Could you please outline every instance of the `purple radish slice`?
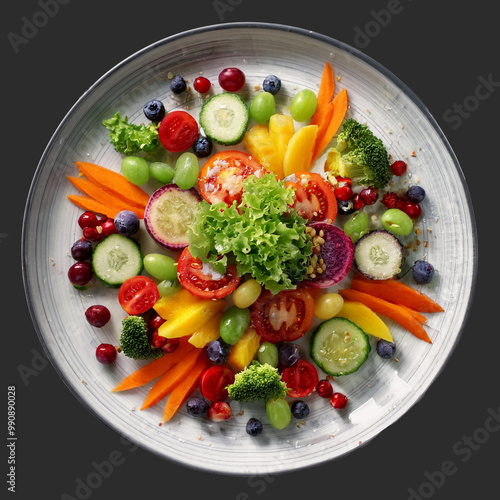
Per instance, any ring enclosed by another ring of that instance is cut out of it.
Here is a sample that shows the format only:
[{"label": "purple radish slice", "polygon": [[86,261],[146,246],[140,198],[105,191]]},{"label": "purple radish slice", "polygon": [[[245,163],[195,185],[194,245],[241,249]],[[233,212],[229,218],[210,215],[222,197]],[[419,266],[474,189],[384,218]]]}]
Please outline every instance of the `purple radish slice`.
[{"label": "purple radish slice", "polygon": [[150,199],[145,211],[144,220],[146,229],[152,238],[159,244],[165,248],[175,250],[184,248],[188,246],[188,228],[194,224],[199,205],[202,199],[198,192],[194,188],[186,190],[181,189],[174,184],[167,184],[154,192]]},{"label": "purple radish slice", "polygon": [[316,235],[313,239],[319,235],[322,230],[324,242],[321,246],[320,252],[318,256],[318,263],[322,260],[326,266],[322,273],[314,273],[315,277],[306,280],[304,283],[308,286],[319,288],[326,288],[332,286],[345,278],[350,271],[354,256],[354,246],[349,236],[342,230],[332,224],[322,222],[312,223],[311,227],[315,229]]}]

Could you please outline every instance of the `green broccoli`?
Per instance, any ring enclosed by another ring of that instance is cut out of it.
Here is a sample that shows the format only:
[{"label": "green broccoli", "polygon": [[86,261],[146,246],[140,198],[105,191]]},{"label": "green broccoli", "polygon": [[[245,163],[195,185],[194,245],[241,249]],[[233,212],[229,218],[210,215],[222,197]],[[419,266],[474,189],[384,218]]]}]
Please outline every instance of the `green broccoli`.
[{"label": "green broccoli", "polygon": [[342,132],[338,135],[336,147],[329,150],[325,166],[333,175],[354,179],[361,184],[372,185],[379,189],[386,186],[391,178],[391,174],[388,153],[382,141],[372,134],[366,125],[361,124],[353,119],[348,119],[345,123]]},{"label": "green broccoli", "polygon": [[242,402],[259,401],[259,400],[266,401],[272,398],[279,399],[286,396],[288,389],[285,383],[281,380],[281,376],[277,369],[266,363],[261,364],[255,360],[253,363],[240,372],[235,375],[235,382],[227,387],[228,393],[233,400]]},{"label": "green broccoli", "polygon": [[120,345],[123,352],[126,356],[135,359],[146,359],[157,358],[164,354],[162,350],[153,348],[150,343],[146,323],[143,317],[131,315],[123,319],[122,324],[122,330],[120,340]]}]

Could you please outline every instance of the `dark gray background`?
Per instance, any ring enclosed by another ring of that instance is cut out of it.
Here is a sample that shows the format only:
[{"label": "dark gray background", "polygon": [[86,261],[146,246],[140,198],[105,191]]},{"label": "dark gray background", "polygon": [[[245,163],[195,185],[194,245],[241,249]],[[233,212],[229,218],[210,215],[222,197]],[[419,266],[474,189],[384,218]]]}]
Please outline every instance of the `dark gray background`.
[{"label": "dark gray background", "polygon": [[[289,24],[316,31],[355,46],[355,28],[364,29],[375,13],[399,2],[385,0],[340,2],[336,1],[274,2],[255,0],[222,0],[229,8],[220,18],[212,1],[181,2],[69,0],[16,55],[6,35],[10,32],[20,34],[24,15],[30,20],[42,7],[34,0],[9,3],[9,14],[2,16],[3,98],[3,146],[0,238],[3,337],[6,341],[2,372],[5,405],[7,385],[17,385],[17,498],[132,498],[136,495],[146,498],[179,494],[184,498],[260,499],[320,495],[360,498],[376,495],[389,499],[409,499],[408,487],[417,488],[448,459],[455,463],[458,471],[433,490],[421,490],[426,498],[491,497],[480,493],[496,488],[500,432],[491,432],[485,443],[471,453],[467,463],[454,453],[454,445],[484,425],[489,409],[499,411],[498,364],[499,347],[497,272],[498,220],[498,120],[500,89],[495,89],[455,131],[443,115],[449,108],[473,95],[480,76],[500,82],[498,58],[498,32],[492,2],[481,0],[462,7],[453,1],[401,0],[402,10],[362,50],[392,71],[421,98],[444,130],[461,163],[474,202],[480,242],[481,264],[474,303],[463,336],[448,364],[419,404],[372,442],[344,458],[301,472],[264,478],[225,477],[189,470],[126,444],[79,403],[50,366],[43,368],[24,385],[18,371],[20,366],[30,367],[34,353],[43,353],[26,308],[20,266],[20,241],[23,211],[31,179],[39,159],[54,130],[75,101],[106,71],[134,52],[166,36],[195,27],[231,21],[259,21]],[[76,488],[94,469],[92,463],[109,460],[111,452],[121,453],[121,463],[100,486],[86,493]],[[7,448],[2,464],[2,478],[7,470]]]}]

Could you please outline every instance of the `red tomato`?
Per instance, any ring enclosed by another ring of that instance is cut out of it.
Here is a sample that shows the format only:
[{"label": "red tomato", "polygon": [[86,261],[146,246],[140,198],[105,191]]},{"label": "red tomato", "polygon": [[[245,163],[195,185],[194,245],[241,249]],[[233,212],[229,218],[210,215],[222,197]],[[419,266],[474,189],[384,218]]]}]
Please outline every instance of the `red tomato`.
[{"label": "red tomato", "polygon": [[318,384],[318,374],[316,368],[308,361],[300,359],[295,365],[285,368],[282,373],[282,379],[290,390],[287,395],[293,398],[304,397],[312,393]]},{"label": "red tomato", "polygon": [[185,151],[191,147],[198,137],[198,125],[195,119],[188,113],[184,111],[172,111],[165,116],[161,122],[158,131],[158,136],[161,143],[169,152],[180,152]]},{"label": "red tomato", "polygon": [[186,247],[180,255],[177,267],[177,273],[179,281],[183,287],[196,296],[205,299],[219,299],[228,295],[234,291],[238,285],[241,279],[237,274],[237,270],[236,266],[227,266],[225,275],[217,273],[207,264],[203,264],[200,259],[193,257],[189,251],[189,247]]},{"label": "red tomato", "polygon": [[121,286],[119,290],[118,297],[119,302],[123,309],[130,315],[134,315],[141,314],[147,311],[159,300],[160,296],[156,283],[151,279],[145,276],[136,276],[126,280]]},{"label": "red tomato", "polygon": [[260,178],[263,174],[267,172],[258,162],[246,153],[234,150],[230,150],[220,152],[208,159],[201,170],[198,179],[198,185],[199,191],[203,198],[213,204],[223,201],[230,206],[235,199],[238,203],[241,199],[243,179],[253,174]]},{"label": "red tomato", "polygon": [[204,371],[200,380],[200,391],[205,398],[212,402],[217,402],[224,401],[229,396],[226,387],[234,382],[235,372],[227,366],[217,365],[216,366],[212,366]]},{"label": "red tomato", "polygon": [[287,177],[286,187],[295,188],[295,201],[293,206],[296,210],[298,214],[304,218],[315,222],[329,220],[333,222],[337,214],[337,202],[333,188],[320,174],[308,172],[297,172],[293,175],[297,178],[297,181],[293,180],[293,176]]},{"label": "red tomato", "polygon": [[251,307],[251,320],[257,332],[263,340],[273,343],[293,341],[304,335],[310,329],[314,315],[314,301],[310,294],[305,290],[285,290],[274,295],[265,289],[261,294],[257,300]]}]

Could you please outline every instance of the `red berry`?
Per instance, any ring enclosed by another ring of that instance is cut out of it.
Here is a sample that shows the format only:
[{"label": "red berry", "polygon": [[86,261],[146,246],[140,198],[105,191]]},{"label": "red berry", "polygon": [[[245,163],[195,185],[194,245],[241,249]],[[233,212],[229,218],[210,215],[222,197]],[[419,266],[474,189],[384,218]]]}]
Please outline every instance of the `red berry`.
[{"label": "red berry", "polygon": [[395,193],[391,192],[387,192],[383,197],[381,201],[387,209],[389,209],[396,208],[399,200],[399,196]]},{"label": "red berry", "polygon": [[79,225],[81,229],[87,228],[94,227],[99,223],[97,217],[93,212],[87,211],[80,215],[80,216],[78,220],[78,225]]},{"label": "red berry", "polygon": [[148,324],[148,329],[149,327],[150,332],[153,332],[159,328],[165,321],[159,314],[155,314],[150,320]]},{"label": "red berry", "polygon": [[109,364],[113,363],[116,359],[117,355],[117,350],[113,345],[109,344],[105,344],[103,343],[98,346],[96,350],[96,357],[97,361],[103,364]]},{"label": "red berry", "polygon": [[100,328],[106,325],[109,321],[111,317],[111,314],[108,308],[102,305],[93,305],[88,308],[85,313],[86,318],[89,324],[97,328]]},{"label": "red berry", "polygon": [[403,210],[410,218],[415,219],[419,217],[421,215],[422,211],[420,206],[418,203],[414,203],[407,200],[404,204],[403,209]]},{"label": "red berry", "polygon": [[346,201],[350,200],[353,196],[354,193],[353,193],[352,189],[349,184],[341,182],[334,190],[334,193],[337,200]]},{"label": "red berry", "polygon": [[331,384],[325,379],[321,380],[320,380],[317,386],[316,390],[318,395],[323,398],[330,398],[333,394],[333,388]]},{"label": "red berry", "polygon": [[163,346],[167,343],[167,339],[165,337],[161,336],[158,334],[158,330],[157,329],[152,332],[151,339],[151,346],[154,348],[159,348],[157,349],[163,348]]},{"label": "red berry", "polygon": [[237,92],[244,86],[245,82],[245,75],[241,70],[237,68],[232,67],[230,68],[224,68],[219,75],[218,80],[221,87],[225,90],[229,92]]},{"label": "red berry", "polygon": [[402,176],[406,171],[407,170],[407,166],[406,162],[399,160],[393,163],[390,167],[393,174],[394,175],[398,176]]},{"label": "red berry", "polygon": [[344,395],[341,393],[336,392],[331,396],[330,401],[331,405],[335,408],[337,409],[341,409],[345,407],[346,406],[348,402],[348,398]]},{"label": "red berry", "polygon": [[361,198],[360,194],[356,194],[352,200],[353,202],[353,206],[355,211],[361,210],[365,205],[365,201]]},{"label": "red berry", "polygon": [[364,189],[360,192],[360,196],[363,201],[368,205],[372,205],[373,204],[377,201],[378,197],[378,195],[377,190],[372,186],[368,186],[370,187]]},{"label": "red berry", "polygon": [[197,77],[194,81],[193,86],[196,91],[200,93],[204,93],[208,92],[211,87],[211,82],[207,78],[200,76],[201,77]]},{"label": "red berry", "polygon": [[105,236],[105,235],[102,231],[102,226],[98,225],[100,226],[88,227],[83,228],[83,236],[87,239],[91,241],[98,242],[102,240]]},{"label": "red berry", "polygon": [[118,232],[114,223],[114,220],[110,218],[107,218],[101,225],[103,235],[108,236],[112,234],[117,234]]},{"label": "red berry", "polygon": [[399,198],[398,200],[395,208],[396,208],[402,211],[405,211],[406,199],[402,198]]},{"label": "red berry", "polygon": [[68,278],[71,283],[75,286],[81,287],[87,285],[93,276],[93,269],[91,264],[87,262],[77,262],[71,266],[68,271]]},{"label": "red berry", "polygon": [[162,350],[166,353],[171,353],[175,351],[179,346],[180,342],[178,338],[173,338],[169,339],[166,339],[166,343],[162,346]]},{"label": "red berry", "polygon": [[212,403],[208,409],[207,415],[210,420],[215,421],[223,421],[228,419],[232,416],[232,411],[228,403],[219,401]]}]

